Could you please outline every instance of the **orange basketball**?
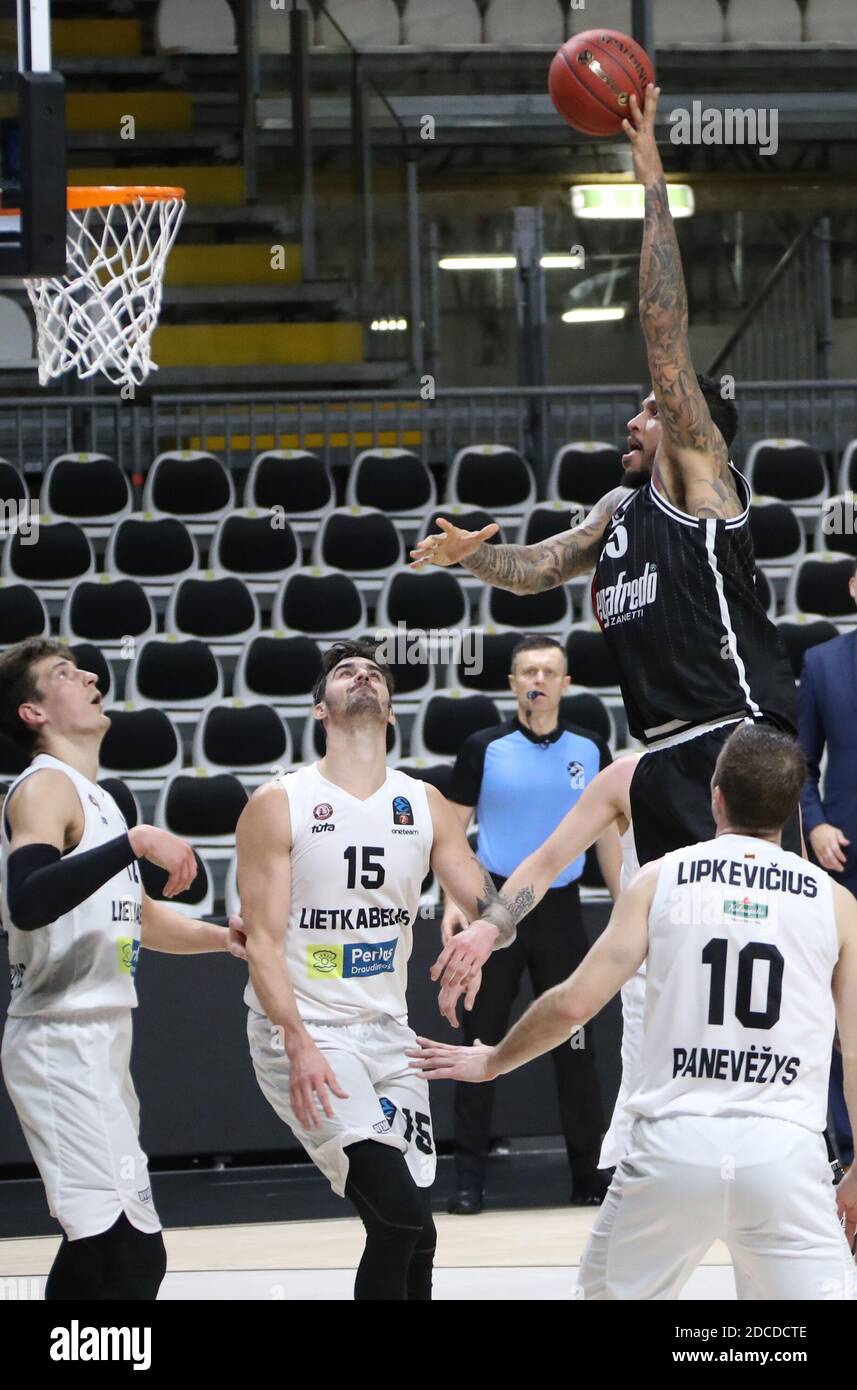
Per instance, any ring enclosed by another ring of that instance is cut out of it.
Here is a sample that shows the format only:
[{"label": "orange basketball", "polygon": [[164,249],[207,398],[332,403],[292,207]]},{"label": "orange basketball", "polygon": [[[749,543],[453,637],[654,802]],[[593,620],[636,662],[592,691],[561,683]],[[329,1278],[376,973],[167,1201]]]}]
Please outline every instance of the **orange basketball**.
[{"label": "orange basketball", "polygon": [[654,81],[654,69],[648,54],[634,39],[621,33],[605,29],[593,29],[575,35],[558,50],[551,63],[548,87],[554,106],[568,124],[587,135],[616,135],[621,129],[622,120],[630,115],[630,97],[633,92],[642,107],[646,85]]}]

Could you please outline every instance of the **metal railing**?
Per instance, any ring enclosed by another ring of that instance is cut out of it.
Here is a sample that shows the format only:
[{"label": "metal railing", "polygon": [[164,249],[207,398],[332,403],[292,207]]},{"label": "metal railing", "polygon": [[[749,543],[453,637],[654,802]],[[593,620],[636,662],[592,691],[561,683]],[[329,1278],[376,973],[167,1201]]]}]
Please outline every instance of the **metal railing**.
[{"label": "metal railing", "polygon": [[[542,479],[558,446],[575,439],[599,439],[619,444],[625,439],[627,420],[636,412],[648,385],[628,384],[608,386],[456,389],[438,390],[433,400],[422,399],[418,390],[227,393],[203,397],[186,393],[157,393],[145,404],[105,396],[0,398],[0,454],[25,470],[39,468],[59,454],[72,451],[101,452],[113,457],[130,473],[144,473],[159,452],[202,448],[220,456],[230,469],[244,469],[261,450],[277,448],[304,448],[317,454],[328,464],[346,465],[359,450],[370,447],[406,447],[429,464],[447,463],[466,443],[497,443],[514,447],[531,460]],[[805,438],[826,454],[838,455],[857,434],[857,379],[740,382],[736,399],[742,424],[734,452],[739,460],[752,440],[764,436]]]}]

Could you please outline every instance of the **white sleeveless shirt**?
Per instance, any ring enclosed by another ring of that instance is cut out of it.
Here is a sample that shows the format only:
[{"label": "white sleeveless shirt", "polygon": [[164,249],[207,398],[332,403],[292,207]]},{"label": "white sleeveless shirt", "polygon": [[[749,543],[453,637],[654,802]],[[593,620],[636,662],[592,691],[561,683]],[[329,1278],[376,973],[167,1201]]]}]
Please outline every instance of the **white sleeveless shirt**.
[{"label": "white sleeveless shirt", "polygon": [[755,1115],[784,1119],[821,1132],[826,1122],[829,1065],[835,1020],[831,981],[839,951],[830,880],[824,871],[776,845],[748,836],[730,834],[665,855],[650,912],[643,1053],[640,1082],[627,1104],[632,1114],[652,1119],[677,1114],[738,1116]]},{"label": "white sleeveless shirt", "polygon": [[137,998],[134,980],[140,946],[142,911],[142,891],[136,861],[113,877],[77,907],[46,926],[28,932],[20,931],[10,917],[7,899],[7,863],[10,847],[6,809],[21,782],[42,769],[59,771],[69,778],[78,794],[84,814],[84,831],[79,844],[64,857],[69,858],[105,844],[128,831],[127,823],[111,795],[63,761],[40,753],[11,785],[4,806],[0,844],[0,870],[3,885],[2,918],[9,935],[9,957],[11,972],[11,995],[8,1013],[13,1017],[75,1013],[87,1010],[136,1007]]},{"label": "white sleeveless shirt", "polygon": [[[384,1015],[406,1019],[407,962],[412,948],[412,928],[417,915],[422,883],[428,872],[433,839],[432,819],[424,783],[390,767],[383,785],[369,799],[361,800],[322,777],[315,763],[278,779],[289,802],[292,832],[291,892],[284,953],[301,1018],[306,1022],[339,1023],[361,1022]],[[259,1015],[265,1012],[250,981],[244,994],[246,1004]]]}]

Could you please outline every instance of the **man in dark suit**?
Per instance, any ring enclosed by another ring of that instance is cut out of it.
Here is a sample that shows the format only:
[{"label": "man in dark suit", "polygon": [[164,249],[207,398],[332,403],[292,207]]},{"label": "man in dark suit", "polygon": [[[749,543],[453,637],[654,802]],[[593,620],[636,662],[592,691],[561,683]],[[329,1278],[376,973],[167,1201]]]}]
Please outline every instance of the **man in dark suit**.
[{"label": "man in dark suit", "polygon": [[[857,628],[807,651],[799,689],[799,739],[807,760],[808,772],[801,803],[804,831],[817,862],[857,896]],[[842,1071],[840,1054],[835,1051],[831,1076],[831,1112],[840,1156],[845,1163],[853,1157],[853,1146],[842,1094]],[[826,745],[827,757],[823,798],[819,790],[820,764]],[[857,606],[857,561],[848,588]]]}]

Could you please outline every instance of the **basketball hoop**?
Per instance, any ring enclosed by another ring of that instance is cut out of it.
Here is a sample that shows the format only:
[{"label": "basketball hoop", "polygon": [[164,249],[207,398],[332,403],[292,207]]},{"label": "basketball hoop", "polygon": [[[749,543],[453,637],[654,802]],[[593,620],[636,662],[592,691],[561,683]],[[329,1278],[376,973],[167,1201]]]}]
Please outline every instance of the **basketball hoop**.
[{"label": "basketball hoop", "polygon": [[[68,187],[67,266],[65,275],[24,280],[37,323],[40,385],[74,370],[82,380],[101,372],[112,384],[125,387],[143,384],[150,370],[158,370],[151,358],[151,338],[159,318],[165,262],[176,237],[186,205],[182,188],[130,186],[126,187]],[[0,216],[15,216],[17,209],[2,208]]]}]

